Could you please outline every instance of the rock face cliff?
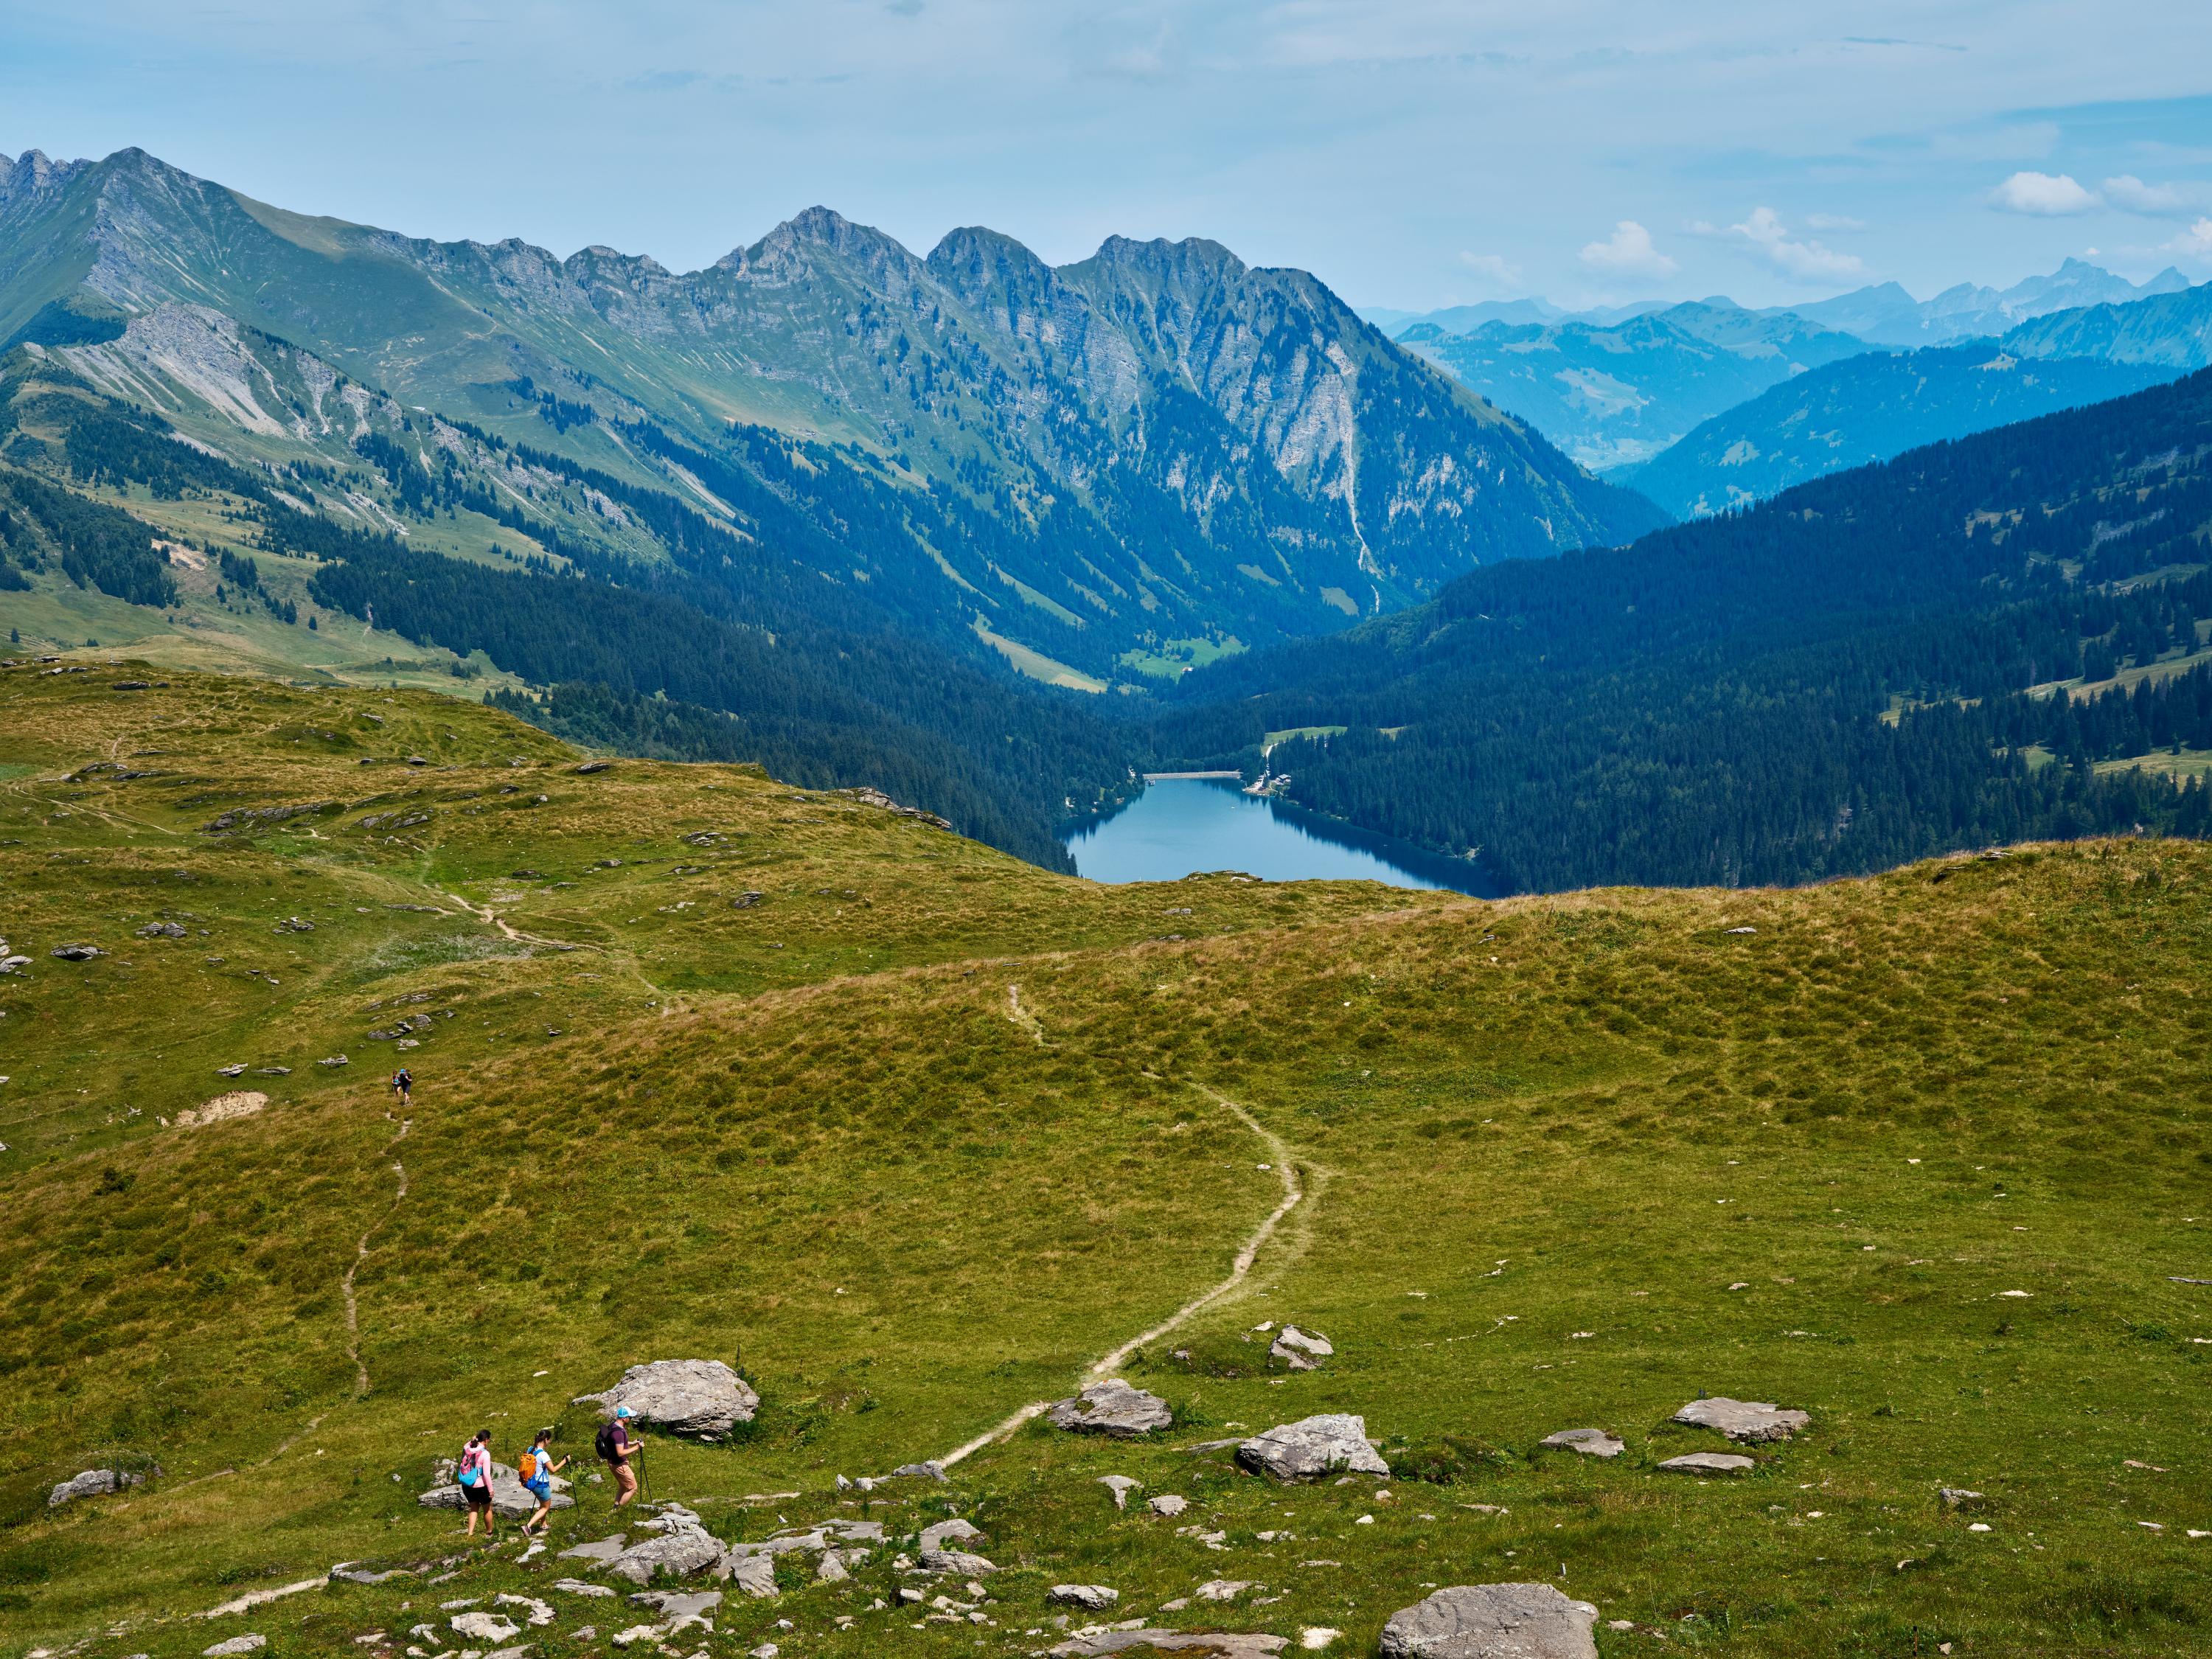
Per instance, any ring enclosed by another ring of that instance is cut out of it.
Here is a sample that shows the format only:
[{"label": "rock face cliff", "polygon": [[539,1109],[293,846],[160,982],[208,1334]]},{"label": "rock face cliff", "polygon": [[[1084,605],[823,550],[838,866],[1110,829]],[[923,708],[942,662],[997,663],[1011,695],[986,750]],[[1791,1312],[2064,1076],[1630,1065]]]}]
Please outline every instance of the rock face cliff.
[{"label": "rock face cliff", "polygon": [[[204,307],[301,347],[390,397],[714,500],[750,534],[790,539],[786,508],[835,551],[805,555],[842,580],[853,574],[941,625],[978,625],[1059,659],[1108,670],[1128,658],[1172,674],[1174,641],[1257,641],[1326,630],[1416,599],[1478,563],[1629,538],[1661,516],[1641,498],[1594,481],[1534,433],[1382,337],[1308,273],[1249,267],[1213,242],[1109,240],[1090,260],[1054,269],[1013,240],[979,228],[953,231],[924,259],[883,234],[814,207],[702,270],[675,275],[648,258],[590,246],[564,259],[520,241],[436,243],[274,209],[129,149],[99,162],[53,163],[34,152],[0,170],[0,340],[57,314],[132,317],[178,303]],[[516,386],[582,413],[549,434]]]}]

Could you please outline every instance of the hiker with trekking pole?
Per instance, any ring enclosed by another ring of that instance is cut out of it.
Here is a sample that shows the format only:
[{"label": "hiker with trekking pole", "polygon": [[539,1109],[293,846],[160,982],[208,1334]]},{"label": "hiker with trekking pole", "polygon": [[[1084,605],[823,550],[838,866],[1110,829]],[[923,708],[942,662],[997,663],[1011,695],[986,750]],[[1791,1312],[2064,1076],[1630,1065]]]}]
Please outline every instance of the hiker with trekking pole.
[{"label": "hiker with trekking pole", "polygon": [[640,1469],[633,1467],[634,1458],[641,1467],[642,1441],[630,1432],[629,1424],[635,1414],[627,1405],[617,1407],[613,1418],[600,1427],[594,1444],[597,1455],[612,1471],[618,1490],[614,1506],[625,1507],[639,1496],[640,1488]]},{"label": "hiker with trekking pole", "polygon": [[522,1483],[532,1495],[538,1507],[521,1526],[524,1537],[532,1536],[534,1528],[541,1537],[550,1531],[550,1517],[552,1507],[551,1480],[571,1459],[554,1460],[550,1445],[555,1431],[550,1427],[538,1431],[532,1445],[523,1453],[518,1472]]}]

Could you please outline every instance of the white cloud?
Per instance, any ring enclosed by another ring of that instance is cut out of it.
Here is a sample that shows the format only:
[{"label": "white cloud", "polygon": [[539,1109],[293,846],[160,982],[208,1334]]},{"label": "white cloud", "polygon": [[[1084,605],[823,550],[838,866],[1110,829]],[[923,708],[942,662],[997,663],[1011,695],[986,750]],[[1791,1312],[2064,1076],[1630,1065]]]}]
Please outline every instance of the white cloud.
[{"label": "white cloud", "polygon": [[1816,283],[1840,280],[1864,274],[1864,262],[1857,256],[1834,251],[1816,240],[1795,237],[1771,209],[1760,205],[1745,221],[1729,226],[1724,232],[1715,232],[1709,225],[1702,228],[1707,233],[1741,241],[1773,270],[1795,281]]},{"label": "white cloud", "polygon": [[2000,210],[2039,216],[2061,216],[2092,211],[2100,204],[2098,198],[2068,174],[2053,175],[2033,171],[2014,172],[1990,193],[1990,204]]},{"label": "white cloud", "polygon": [[2100,191],[2105,200],[2113,206],[2132,213],[2148,216],[2176,215],[2188,210],[2194,193],[2172,184],[2151,185],[2133,175],[2120,175],[2105,179]]},{"label": "white cloud", "polygon": [[2199,217],[2185,233],[2160,246],[2159,251],[2170,256],[2179,262],[2199,269],[2212,267],[2212,217]]},{"label": "white cloud", "polygon": [[1493,289],[1517,293],[1522,289],[1522,274],[1520,266],[1497,254],[1480,254],[1462,250],[1456,258],[1462,266],[1480,277],[1485,284]]},{"label": "white cloud", "polygon": [[1680,269],[1676,261],[1657,250],[1647,228],[1633,220],[1619,221],[1612,237],[1603,241],[1593,241],[1582,247],[1578,258],[1586,267],[1612,275],[1658,279],[1673,276]]}]

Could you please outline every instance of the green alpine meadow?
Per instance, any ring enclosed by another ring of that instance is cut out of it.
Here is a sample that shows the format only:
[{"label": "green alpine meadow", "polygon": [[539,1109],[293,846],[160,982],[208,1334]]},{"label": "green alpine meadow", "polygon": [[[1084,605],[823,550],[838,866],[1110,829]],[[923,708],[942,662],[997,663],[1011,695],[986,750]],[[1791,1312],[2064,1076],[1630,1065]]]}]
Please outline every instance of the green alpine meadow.
[{"label": "green alpine meadow", "polygon": [[[792,788],[751,767],[590,757],[497,711],[432,694],[160,671],[83,652],[0,670],[0,860],[9,898],[1,999],[5,1421],[0,1607],[23,1649],[180,1657],[248,1635],[283,1656],[532,1642],[568,1651],[1040,1652],[1115,1623],[1360,1651],[1436,1585],[1540,1583],[1590,1607],[1601,1652],[2175,1654],[2203,1640],[2209,1506],[2191,1461],[2204,1429],[2208,863],[2197,843],[2119,840],[2025,846],[1796,890],[1616,890],[1502,901],[1223,875],[1108,889],[1033,868],[858,793]],[[720,1361],[757,1405],[717,1436],[643,1428],[644,1508],[613,1509],[586,1396],[665,1360]],[[572,1484],[542,1549],[462,1537],[450,1461],[480,1427],[507,1468],[544,1425]],[[711,1540],[733,1577],[627,1578],[561,1551],[625,1534],[653,1511]],[[1239,1461],[1253,1436],[1334,1413],[1358,1417],[1370,1455],[1288,1482]],[[1115,1376],[1158,1401],[1168,1424],[1119,1438],[1024,1413]],[[1774,1407],[1782,1433],[1740,1443],[1675,1417],[1705,1398]],[[716,1591],[711,1632],[630,1600]],[[1611,1457],[1542,1443],[1579,1428],[1619,1441]],[[102,1470],[115,1489],[54,1502],[58,1485]],[[1054,1597],[1066,1586],[1113,1589],[1105,1614]],[[1726,1473],[1662,1467],[1703,1452]]]}]

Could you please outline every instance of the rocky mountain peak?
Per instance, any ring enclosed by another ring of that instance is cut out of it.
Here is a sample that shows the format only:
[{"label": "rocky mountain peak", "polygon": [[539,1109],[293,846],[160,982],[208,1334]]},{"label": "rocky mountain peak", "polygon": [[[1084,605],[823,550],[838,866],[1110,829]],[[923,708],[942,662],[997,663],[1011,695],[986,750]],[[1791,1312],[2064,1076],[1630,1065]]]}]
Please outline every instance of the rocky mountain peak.
[{"label": "rocky mountain peak", "polygon": [[0,207],[60,187],[89,164],[79,159],[56,163],[40,150],[33,148],[13,160],[0,153]]},{"label": "rocky mountain peak", "polygon": [[1202,238],[1136,240],[1115,235],[1108,237],[1086,264],[1097,268],[1148,272],[1178,279],[1200,276],[1212,280],[1243,276],[1249,267],[1222,244]]}]

